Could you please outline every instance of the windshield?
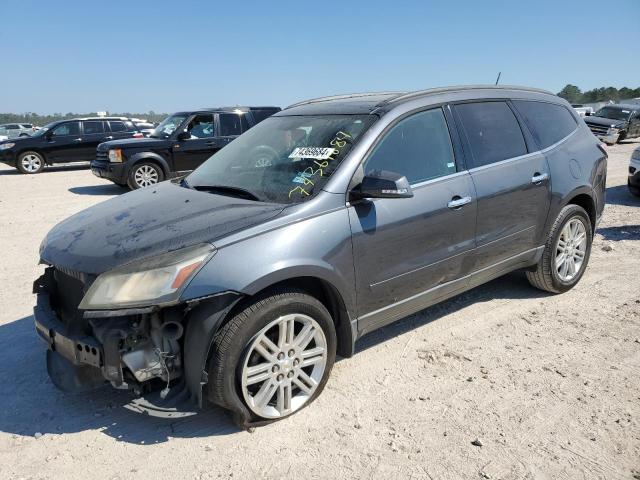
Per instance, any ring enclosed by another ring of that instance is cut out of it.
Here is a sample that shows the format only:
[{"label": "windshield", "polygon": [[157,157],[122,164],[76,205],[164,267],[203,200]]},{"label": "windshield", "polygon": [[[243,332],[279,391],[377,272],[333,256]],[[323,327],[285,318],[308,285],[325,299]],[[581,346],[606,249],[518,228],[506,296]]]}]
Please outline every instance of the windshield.
[{"label": "windshield", "polygon": [[261,201],[280,203],[298,203],[313,197],[324,185],[343,160],[358,139],[377,117],[370,115],[324,115],[314,116],[271,117],[251,129],[218,152],[186,178],[185,186],[204,190],[208,187],[226,187],[226,191],[237,190]]},{"label": "windshield", "polygon": [[603,107],[595,113],[595,116],[611,119],[620,120],[624,120],[624,121],[628,120],[632,110],[610,107]]},{"label": "windshield", "polygon": [[167,138],[184,122],[188,115],[184,114],[176,114],[168,117],[159,124],[153,131],[150,135],[150,137],[155,138]]},{"label": "windshield", "polygon": [[59,123],[58,121],[54,121],[44,126],[40,129],[34,132],[31,136],[34,137],[38,137],[43,135],[49,130]]}]

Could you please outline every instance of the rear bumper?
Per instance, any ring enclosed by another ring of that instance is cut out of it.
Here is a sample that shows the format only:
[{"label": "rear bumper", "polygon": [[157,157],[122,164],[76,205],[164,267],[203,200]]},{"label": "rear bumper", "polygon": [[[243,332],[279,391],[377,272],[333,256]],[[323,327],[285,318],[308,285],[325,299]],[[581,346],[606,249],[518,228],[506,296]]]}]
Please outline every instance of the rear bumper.
[{"label": "rear bumper", "polygon": [[97,177],[107,179],[119,184],[123,184],[127,182],[128,169],[126,167],[126,163],[113,163],[98,159],[96,159],[91,162],[91,169],[93,174]]}]

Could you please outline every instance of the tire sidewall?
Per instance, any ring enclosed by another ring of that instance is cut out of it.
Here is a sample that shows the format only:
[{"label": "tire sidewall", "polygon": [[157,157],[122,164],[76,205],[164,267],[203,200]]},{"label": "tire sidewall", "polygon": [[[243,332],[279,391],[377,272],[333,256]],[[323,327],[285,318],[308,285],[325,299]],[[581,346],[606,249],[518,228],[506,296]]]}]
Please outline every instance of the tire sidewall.
[{"label": "tire sidewall", "polygon": [[[294,298],[288,297],[280,298],[266,304],[246,317],[240,328],[235,333],[232,346],[224,360],[224,365],[220,365],[223,372],[223,396],[226,400],[227,406],[234,410],[238,409],[237,401],[241,403],[243,408],[250,414],[254,421],[276,421],[287,417],[302,410],[312,403],[322,391],[327,382],[335,360],[337,341],[335,329],[332,318],[324,306],[314,298],[304,294],[298,294]],[[248,349],[261,330],[279,317],[294,313],[304,314],[314,319],[323,330],[327,344],[327,359],[323,376],[314,393],[302,407],[286,416],[273,419],[266,419],[255,414],[245,403],[241,385],[241,374]]]},{"label": "tire sidewall", "polygon": [[[164,171],[160,166],[153,162],[145,161],[134,164],[129,171],[127,183],[130,189],[134,190],[144,188],[138,185],[135,180],[135,172],[143,166],[149,166],[155,169],[158,174],[158,181],[156,184],[164,180]],[[148,186],[153,186],[152,184]]]},{"label": "tire sidewall", "polygon": [[[560,215],[562,219],[553,233],[549,246],[546,259],[549,263],[549,269],[553,285],[559,292],[564,292],[574,287],[581,279],[587,269],[592,246],[593,234],[591,222],[587,213],[582,207],[575,205],[569,205],[562,210]],[[563,281],[559,276],[555,267],[556,247],[559,237],[566,224],[576,217],[582,222],[586,232],[587,245],[582,266],[578,274],[574,278],[569,281]]]},{"label": "tire sidewall", "polygon": [[[45,166],[45,159],[43,155],[38,152],[34,151],[26,151],[19,154],[16,163],[16,167],[21,173],[28,174],[34,174],[41,173]],[[34,155],[40,158],[41,164],[40,169],[34,172],[30,172],[24,169],[22,165],[22,159],[28,155]]]}]

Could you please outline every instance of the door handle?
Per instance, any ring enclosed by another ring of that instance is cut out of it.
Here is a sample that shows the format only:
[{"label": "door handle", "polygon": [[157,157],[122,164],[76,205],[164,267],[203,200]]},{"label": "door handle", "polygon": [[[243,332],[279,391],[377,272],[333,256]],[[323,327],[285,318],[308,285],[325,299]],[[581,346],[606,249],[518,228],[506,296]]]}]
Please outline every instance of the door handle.
[{"label": "door handle", "polygon": [[113,138],[113,136],[108,136],[103,139],[105,140],[112,140]]},{"label": "door handle", "polygon": [[209,141],[205,143],[208,146],[215,146],[216,144],[216,142],[214,141]]},{"label": "door handle", "polygon": [[547,173],[539,174],[541,173],[536,172],[533,176],[531,180],[531,183],[535,184],[539,184],[545,181],[549,178],[549,174]]},{"label": "door handle", "polygon": [[448,202],[447,206],[451,209],[458,209],[467,204],[471,202],[472,198],[469,196],[462,197],[458,196],[454,196],[451,201]]},{"label": "door handle", "polygon": [[81,142],[82,140],[82,138],[77,138],[72,141],[76,142]]}]

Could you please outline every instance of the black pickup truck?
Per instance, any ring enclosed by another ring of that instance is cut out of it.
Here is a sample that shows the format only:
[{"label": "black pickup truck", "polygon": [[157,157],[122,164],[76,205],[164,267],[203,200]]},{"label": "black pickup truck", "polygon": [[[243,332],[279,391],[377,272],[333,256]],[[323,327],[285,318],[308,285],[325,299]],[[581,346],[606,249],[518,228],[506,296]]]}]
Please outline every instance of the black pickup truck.
[{"label": "black pickup truck", "polygon": [[180,112],[170,115],[146,138],[103,142],[98,146],[95,160],[91,163],[92,171],[96,176],[110,180],[119,185],[135,189],[155,184],[167,178],[179,176],[195,169],[212,155],[241,134],[261,121],[279,111],[280,107],[222,107]]}]

